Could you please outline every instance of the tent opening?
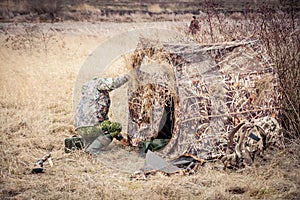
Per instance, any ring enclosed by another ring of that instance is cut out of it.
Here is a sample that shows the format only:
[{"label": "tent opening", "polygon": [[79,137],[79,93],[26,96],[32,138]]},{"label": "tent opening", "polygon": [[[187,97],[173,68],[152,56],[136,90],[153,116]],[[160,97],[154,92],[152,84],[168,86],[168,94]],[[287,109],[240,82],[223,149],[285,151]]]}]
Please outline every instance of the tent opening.
[{"label": "tent opening", "polygon": [[[174,101],[173,97],[169,94],[170,95],[166,95],[164,111],[163,116],[160,122],[159,130],[158,135],[156,138],[157,139],[171,139],[173,131],[175,119],[174,112]],[[168,90],[164,93],[168,94]]]}]

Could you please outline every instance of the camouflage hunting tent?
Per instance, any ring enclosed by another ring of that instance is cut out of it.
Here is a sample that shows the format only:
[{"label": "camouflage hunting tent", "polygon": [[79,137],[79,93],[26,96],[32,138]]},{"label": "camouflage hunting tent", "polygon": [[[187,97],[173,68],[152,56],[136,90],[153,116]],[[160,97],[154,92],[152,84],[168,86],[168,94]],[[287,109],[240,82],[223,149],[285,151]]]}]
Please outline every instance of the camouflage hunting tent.
[{"label": "camouflage hunting tent", "polygon": [[256,41],[241,41],[207,45],[166,43],[155,46],[148,42],[141,43],[132,56],[132,64],[137,70],[128,86],[128,138],[133,146],[138,145],[138,142],[153,138],[170,138],[170,142],[157,153],[166,158],[177,158],[182,155],[192,155],[198,158],[208,160],[218,158],[225,154],[227,142],[227,134],[240,122],[246,120],[261,119],[266,116],[274,117],[278,116],[278,91],[276,74],[261,45]]},{"label": "camouflage hunting tent", "polygon": [[[249,131],[252,125],[259,126],[258,130],[273,136],[279,133],[279,126],[276,120],[279,115],[279,91],[277,76],[272,64],[263,47],[258,41],[250,41],[246,40],[215,44],[198,44],[194,42],[161,42],[148,39],[140,39],[134,52],[130,52],[127,60],[130,70],[126,84],[110,93],[111,102],[109,118],[122,124],[122,134],[129,140],[129,146],[115,145],[110,145],[109,152],[99,153],[98,158],[106,164],[131,173],[142,167],[145,160],[135,150],[140,149],[140,144],[159,139],[166,141],[163,148],[154,152],[164,159],[181,162],[180,158],[184,157],[200,161],[226,158],[232,142],[229,136],[238,131],[237,127]],[[120,71],[116,71],[117,76],[124,75]],[[87,70],[91,75],[96,74],[91,70]],[[238,138],[234,138],[235,144],[238,142]],[[157,156],[151,155],[150,160]],[[150,167],[150,162],[146,162]]]}]

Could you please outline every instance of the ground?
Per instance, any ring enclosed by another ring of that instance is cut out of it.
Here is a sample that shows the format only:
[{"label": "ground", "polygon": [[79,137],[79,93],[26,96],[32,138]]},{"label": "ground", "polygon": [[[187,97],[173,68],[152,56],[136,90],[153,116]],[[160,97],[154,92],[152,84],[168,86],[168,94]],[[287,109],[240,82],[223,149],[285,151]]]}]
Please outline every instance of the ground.
[{"label": "ground", "polygon": [[[237,171],[223,170],[221,163],[208,163],[198,169],[194,174],[182,176],[182,175],[163,176],[159,174],[149,177],[146,181],[138,180],[131,180],[129,172],[120,171],[105,162],[92,158],[81,152],[70,154],[64,154],[64,139],[73,134],[73,90],[79,70],[89,55],[106,39],[123,31],[131,30],[135,28],[151,26],[173,28],[172,22],[164,23],[125,23],[121,24],[111,23],[70,23],[40,24],[0,24],[0,39],[1,43],[0,52],[0,150],[0,188],[1,199],[147,199],[151,198],[156,199],[300,199],[299,187],[300,183],[299,142],[293,141],[283,150],[269,150],[267,156],[263,159],[258,159],[254,165]],[[35,161],[43,156],[50,149],[52,153],[53,167],[44,163],[45,173],[32,175],[31,170]]]}]

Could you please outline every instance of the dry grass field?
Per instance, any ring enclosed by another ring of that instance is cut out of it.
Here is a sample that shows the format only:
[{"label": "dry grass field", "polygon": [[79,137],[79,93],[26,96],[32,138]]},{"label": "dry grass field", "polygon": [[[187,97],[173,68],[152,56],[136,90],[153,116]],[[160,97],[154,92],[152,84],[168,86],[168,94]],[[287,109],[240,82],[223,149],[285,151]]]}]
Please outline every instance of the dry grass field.
[{"label": "dry grass field", "polygon": [[[167,177],[159,174],[149,177],[148,181],[130,180],[130,173],[118,171],[81,152],[70,154],[64,154],[64,139],[73,134],[73,111],[72,107],[73,89],[78,72],[89,54],[102,42],[107,38],[120,32],[140,27],[172,27],[172,22],[167,23],[129,23],[125,24],[107,23],[71,23],[39,24],[0,24],[0,142],[0,191],[1,199],[168,199],[300,199],[300,164],[299,141],[294,141],[283,150],[269,150],[265,160],[257,159],[254,166],[236,171],[223,171],[221,163],[208,163],[203,166],[194,174],[185,176],[175,175]],[[50,149],[52,153],[53,168],[46,161],[44,165],[45,173],[37,174],[30,174],[35,161],[43,156]]]}]

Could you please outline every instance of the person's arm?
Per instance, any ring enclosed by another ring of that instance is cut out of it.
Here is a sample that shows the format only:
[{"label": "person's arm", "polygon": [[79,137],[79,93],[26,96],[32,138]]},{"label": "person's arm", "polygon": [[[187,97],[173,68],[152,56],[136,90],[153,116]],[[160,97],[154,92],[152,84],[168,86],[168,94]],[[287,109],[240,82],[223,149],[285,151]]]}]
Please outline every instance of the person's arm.
[{"label": "person's arm", "polygon": [[123,76],[114,78],[98,78],[97,81],[97,89],[100,90],[104,90],[111,91],[122,86],[123,85],[128,81],[129,76],[127,75]]}]

